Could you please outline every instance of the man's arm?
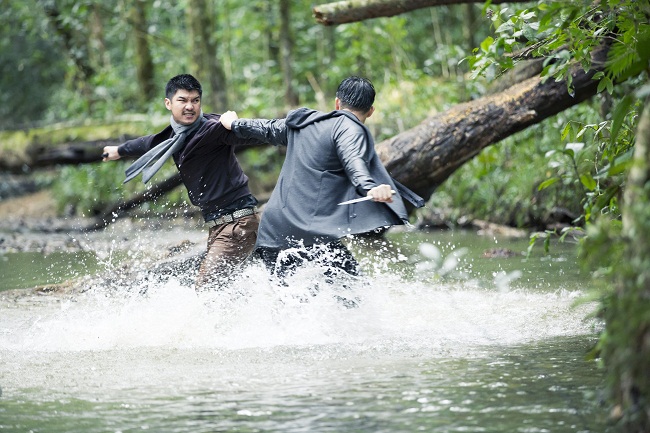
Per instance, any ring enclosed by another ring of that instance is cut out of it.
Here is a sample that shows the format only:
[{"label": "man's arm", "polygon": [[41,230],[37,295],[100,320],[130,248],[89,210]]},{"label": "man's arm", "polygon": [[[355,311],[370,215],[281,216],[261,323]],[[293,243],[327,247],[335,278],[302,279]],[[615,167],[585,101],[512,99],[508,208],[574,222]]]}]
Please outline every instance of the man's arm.
[{"label": "man's arm", "polygon": [[126,141],[126,142],[118,146],[105,146],[103,149],[102,159],[104,162],[108,161],[117,160],[124,156],[140,156],[147,152],[151,147],[151,145],[154,141],[155,135],[149,135]]},{"label": "man's arm", "polygon": [[221,115],[220,121],[225,128],[233,131],[237,137],[247,139],[254,139],[275,145],[287,145],[287,131],[285,119],[239,119],[235,111],[227,111]]},{"label": "man's arm", "polygon": [[391,185],[386,184],[377,184],[370,173],[366,157],[370,153],[368,147],[370,144],[366,135],[365,131],[354,126],[344,126],[345,122],[338,126],[341,126],[333,131],[339,158],[348,177],[357,190],[360,195],[367,195],[372,196],[373,201],[391,203],[393,194]]}]

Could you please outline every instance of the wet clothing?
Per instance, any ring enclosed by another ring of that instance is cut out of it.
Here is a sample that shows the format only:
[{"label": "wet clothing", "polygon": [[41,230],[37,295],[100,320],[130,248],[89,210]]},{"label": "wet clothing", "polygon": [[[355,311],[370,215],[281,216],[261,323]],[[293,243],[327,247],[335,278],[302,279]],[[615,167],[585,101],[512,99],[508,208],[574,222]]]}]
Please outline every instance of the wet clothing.
[{"label": "wet clothing", "polygon": [[[257,140],[239,138],[220,123],[218,114],[204,114],[204,119],[199,128],[186,137],[184,146],[172,156],[186,188],[191,203],[199,207],[206,223],[226,215],[231,215],[241,209],[254,209],[258,202],[248,189],[248,178],[244,173],[235,156],[235,146],[239,144],[259,144]],[[260,216],[253,214],[210,228],[206,257],[200,268],[197,283],[202,285],[229,274],[247,258],[253,250]],[[158,133],[129,140],[118,147],[119,156],[140,156],[174,135],[171,125]]]},{"label": "wet clothing", "polygon": [[306,247],[283,249],[259,247],[256,251],[257,255],[261,258],[268,271],[273,274],[281,280],[295,272],[295,270],[306,262],[310,262],[315,263],[326,268],[325,276],[332,277],[341,271],[353,276],[357,276],[361,274],[361,270],[359,264],[347,247],[339,241],[333,241],[325,244],[315,244]]},{"label": "wet clothing", "polygon": [[248,258],[254,248],[259,221],[259,215],[255,214],[239,218],[231,223],[223,224],[212,227],[209,230],[207,253],[199,269],[197,280],[199,286],[206,286],[210,284],[224,284],[231,276],[233,270]]}]

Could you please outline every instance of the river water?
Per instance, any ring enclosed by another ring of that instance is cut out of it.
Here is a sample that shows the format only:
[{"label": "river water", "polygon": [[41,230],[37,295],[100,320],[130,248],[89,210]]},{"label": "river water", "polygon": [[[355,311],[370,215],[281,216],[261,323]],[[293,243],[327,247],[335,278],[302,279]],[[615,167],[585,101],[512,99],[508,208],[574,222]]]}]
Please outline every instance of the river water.
[{"label": "river water", "polygon": [[[609,432],[601,400],[602,370],[586,355],[595,343],[601,325],[591,316],[597,305],[583,300],[589,293],[589,279],[576,265],[574,244],[555,244],[548,255],[536,249],[530,258],[523,257],[528,240],[509,240],[463,232],[393,232],[381,246],[352,246],[366,273],[363,278],[326,284],[318,269],[306,269],[281,286],[271,283],[262,267],[252,263],[242,276],[219,292],[197,293],[182,275],[160,279],[143,277],[124,285],[104,276],[118,273],[121,260],[107,260],[107,255],[121,256],[118,250],[152,243],[166,233],[143,231],[122,243],[97,248],[95,259],[84,258],[85,269],[104,275],[88,281],[84,292],[66,295],[0,298],[0,432],[335,432]],[[6,281],[31,265],[41,280],[61,278],[48,263],[38,263],[33,256],[19,254],[3,259]],[[515,257],[483,258],[485,249],[506,248],[516,253]],[[70,274],[78,275],[79,255],[70,254]],[[132,251],[123,255],[133,262],[146,257]],[[355,300],[353,309],[340,299]],[[201,231],[190,235],[201,241]]]}]

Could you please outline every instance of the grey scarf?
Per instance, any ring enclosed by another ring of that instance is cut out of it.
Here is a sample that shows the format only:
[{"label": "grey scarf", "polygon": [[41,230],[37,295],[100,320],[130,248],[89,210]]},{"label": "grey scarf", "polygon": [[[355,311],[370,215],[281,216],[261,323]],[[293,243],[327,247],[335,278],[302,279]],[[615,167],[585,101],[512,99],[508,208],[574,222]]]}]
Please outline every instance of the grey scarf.
[{"label": "grey scarf", "polygon": [[164,141],[147,152],[138,159],[130,166],[125,171],[126,177],[123,184],[135,178],[141,172],[143,172],[143,182],[146,184],[162,166],[168,158],[180,149],[184,145],[186,137],[191,133],[197,129],[206,121],[201,110],[201,112],[198,119],[193,123],[189,125],[182,125],[177,123],[172,116],[170,122],[175,134],[174,136]]}]

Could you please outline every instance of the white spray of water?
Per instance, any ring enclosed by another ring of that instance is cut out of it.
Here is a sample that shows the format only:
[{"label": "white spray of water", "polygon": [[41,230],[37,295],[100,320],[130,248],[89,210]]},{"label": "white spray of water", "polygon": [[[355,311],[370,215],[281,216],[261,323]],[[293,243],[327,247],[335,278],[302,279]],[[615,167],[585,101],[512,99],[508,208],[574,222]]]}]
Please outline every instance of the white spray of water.
[{"label": "white spray of water", "polygon": [[235,350],[248,348],[291,347],[324,345],[342,347],[355,351],[375,350],[389,352],[450,350],[485,345],[510,345],[559,336],[593,333],[596,323],[586,319],[594,305],[573,306],[581,293],[561,290],[543,293],[509,289],[509,283],[519,275],[495,274],[495,288],[487,289],[470,280],[447,282],[433,278],[426,272],[435,269],[448,274],[456,266],[459,254],[444,258],[429,246],[423,246],[424,256],[439,262],[439,266],[420,264],[416,278],[403,278],[375,264],[372,275],[328,284],[322,276],[322,269],[306,267],[282,285],[270,281],[267,272],[259,265],[248,266],[243,275],[221,290],[198,293],[175,276],[163,282],[152,280],[138,281],[121,288],[97,286],[71,299],[32,305],[29,309],[5,308],[0,317],[0,347],[12,351],[93,351],[154,347]]}]

